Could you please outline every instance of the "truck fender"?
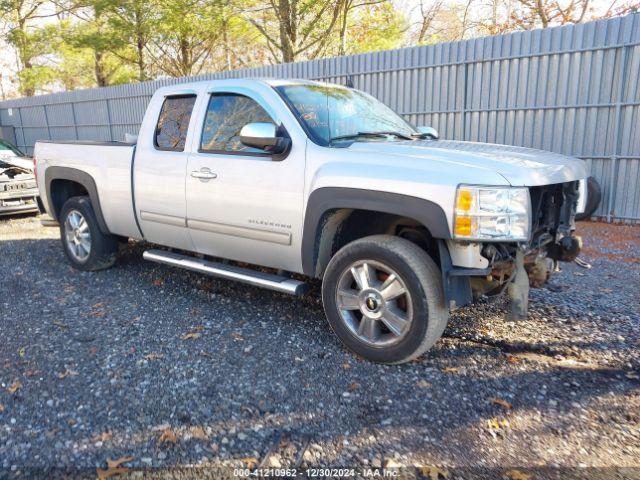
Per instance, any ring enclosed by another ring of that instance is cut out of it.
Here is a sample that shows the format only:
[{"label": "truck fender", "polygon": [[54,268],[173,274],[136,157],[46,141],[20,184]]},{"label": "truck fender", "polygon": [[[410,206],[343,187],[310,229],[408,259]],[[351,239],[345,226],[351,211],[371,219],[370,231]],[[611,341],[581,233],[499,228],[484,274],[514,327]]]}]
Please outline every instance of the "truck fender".
[{"label": "truck fender", "polygon": [[353,188],[333,187],[322,187],[313,191],[309,197],[305,213],[302,245],[301,250],[303,271],[307,276],[316,277],[321,272],[316,272],[316,267],[320,237],[322,230],[321,220],[326,212],[335,209],[356,209],[376,211],[408,217],[417,221],[427,228],[434,238],[447,239],[451,237],[446,214],[440,206],[433,202],[415,197],[399,194]]},{"label": "truck fender", "polygon": [[57,213],[54,208],[51,185],[54,180],[67,180],[72,181],[81,185],[85,188],[88,193],[100,230],[105,234],[110,234],[102,212],[98,193],[95,181],[91,175],[81,170],[68,167],[52,166],[45,169],[45,180],[47,201],[52,212],[49,212],[54,220],[58,220]]}]

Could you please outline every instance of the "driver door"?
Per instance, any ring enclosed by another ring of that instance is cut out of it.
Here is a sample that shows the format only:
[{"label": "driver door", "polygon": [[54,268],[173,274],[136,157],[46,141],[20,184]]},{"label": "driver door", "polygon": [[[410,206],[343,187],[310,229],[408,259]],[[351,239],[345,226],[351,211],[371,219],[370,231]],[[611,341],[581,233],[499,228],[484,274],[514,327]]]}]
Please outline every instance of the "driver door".
[{"label": "driver door", "polygon": [[240,141],[240,130],[249,123],[262,122],[281,124],[274,111],[258,93],[244,89],[217,91],[211,93],[203,113],[204,123],[188,160],[186,186],[187,214],[187,227],[196,250],[203,254],[265,266],[294,271],[299,270],[302,223],[301,213],[304,181],[304,145],[293,145],[285,159],[277,159],[265,151],[243,145]]}]

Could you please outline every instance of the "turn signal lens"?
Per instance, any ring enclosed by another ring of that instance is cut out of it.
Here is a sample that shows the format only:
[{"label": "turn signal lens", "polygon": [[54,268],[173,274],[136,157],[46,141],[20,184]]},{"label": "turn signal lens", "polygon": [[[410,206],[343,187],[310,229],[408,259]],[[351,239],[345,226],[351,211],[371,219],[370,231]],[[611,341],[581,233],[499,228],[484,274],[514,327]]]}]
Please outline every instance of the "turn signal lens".
[{"label": "turn signal lens", "polygon": [[456,216],[454,230],[455,236],[465,236],[467,237],[472,235],[472,218],[465,216]]},{"label": "turn signal lens", "polygon": [[459,189],[457,193],[456,208],[458,211],[467,212],[471,210],[473,202],[472,192],[468,190]]}]

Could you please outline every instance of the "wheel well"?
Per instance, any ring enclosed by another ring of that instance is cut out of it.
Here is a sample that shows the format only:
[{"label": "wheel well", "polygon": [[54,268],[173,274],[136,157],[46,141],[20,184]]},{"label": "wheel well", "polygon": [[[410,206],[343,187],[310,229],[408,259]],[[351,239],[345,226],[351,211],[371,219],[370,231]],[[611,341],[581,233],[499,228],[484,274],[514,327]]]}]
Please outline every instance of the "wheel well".
[{"label": "wheel well", "polygon": [[322,215],[316,236],[314,254],[315,276],[322,277],[330,260],[337,251],[345,245],[353,241],[370,235],[383,234],[399,236],[413,242],[428,253],[439,266],[438,245],[427,228],[415,219],[409,217],[370,210],[341,208],[329,210]]},{"label": "wheel well", "polygon": [[89,194],[86,188],[81,184],[72,180],[62,179],[55,179],[51,181],[50,188],[51,207],[56,218],[59,218],[62,207],[69,198],[76,196],[88,196]]}]

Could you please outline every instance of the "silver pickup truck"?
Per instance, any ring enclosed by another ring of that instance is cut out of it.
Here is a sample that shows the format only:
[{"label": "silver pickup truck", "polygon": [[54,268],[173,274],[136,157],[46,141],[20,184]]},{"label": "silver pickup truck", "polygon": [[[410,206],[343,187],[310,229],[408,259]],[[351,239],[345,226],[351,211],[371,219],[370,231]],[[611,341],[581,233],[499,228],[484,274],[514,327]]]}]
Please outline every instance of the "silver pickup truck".
[{"label": "silver pickup truck", "polygon": [[557,261],[575,260],[581,248],[580,238],[574,235],[574,215],[584,209],[587,172],[583,161],[558,154],[510,146],[439,140],[433,128],[415,128],[375,98],[352,88],[301,80],[221,80],[183,84],[158,89],[151,100],[135,143],[101,142],[38,142],[35,147],[38,186],[47,212],[59,222],[63,249],[71,265],[81,270],[99,270],[114,264],[119,242],[132,238],[171,248],[147,250],[144,259],[292,294],[304,294],[308,277],[322,278],[322,298],[328,322],[340,339],[350,350],[374,362],[406,363],[429,349],[443,333],[451,310],[483,297],[509,292],[514,319],[526,316],[529,287],[545,284]]}]

